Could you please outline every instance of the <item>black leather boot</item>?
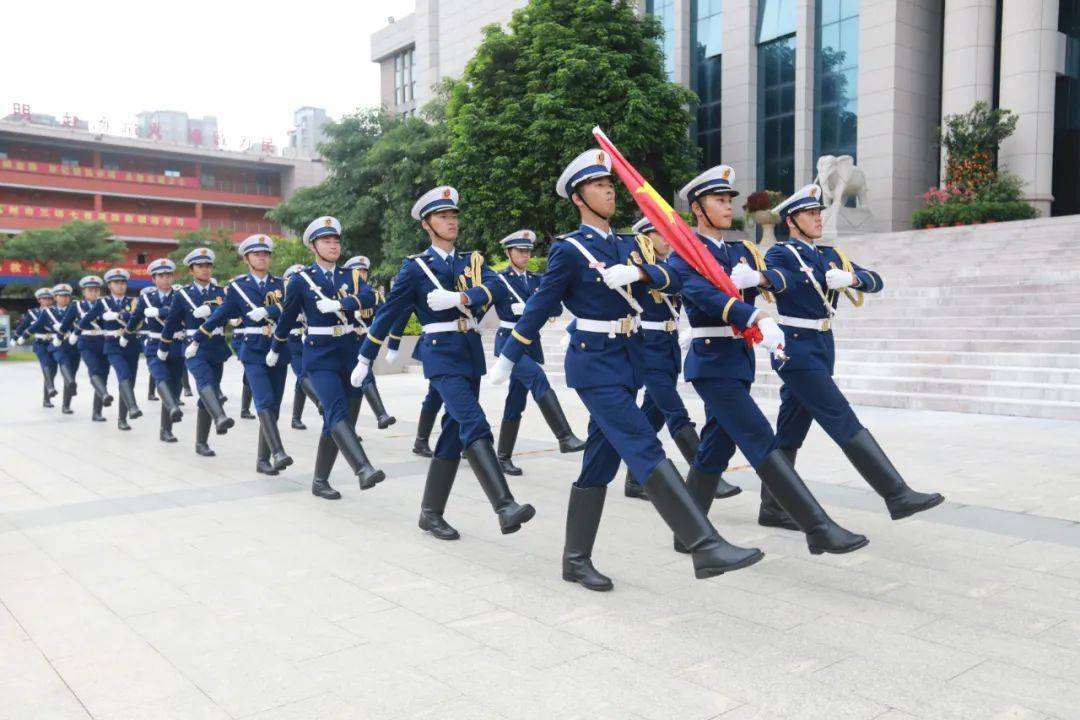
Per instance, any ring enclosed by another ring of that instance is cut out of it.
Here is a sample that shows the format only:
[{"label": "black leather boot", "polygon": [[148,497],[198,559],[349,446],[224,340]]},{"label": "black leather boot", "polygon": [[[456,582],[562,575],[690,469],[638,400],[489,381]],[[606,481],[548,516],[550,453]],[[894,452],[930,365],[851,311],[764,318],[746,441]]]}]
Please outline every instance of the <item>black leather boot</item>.
[{"label": "black leather boot", "polygon": [[868,430],[863,428],[842,447],[844,453],[866,481],[885,501],[891,517],[895,520],[904,518],[939,505],[945,500],[940,493],[923,493],[912,490],[906,483]]},{"label": "black leather boot", "polygon": [[323,414],[323,408],[319,400],[313,384],[308,377],[303,377],[300,381],[301,387],[307,397],[315,406],[320,414]]},{"label": "black leather boot", "polygon": [[[762,483],[760,493],[760,502],[758,518],[758,524],[765,527],[771,527],[801,532],[800,528],[775,498],[769,490],[765,483]],[[783,453],[793,468],[796,459],[798,448],[778,448]]]},{"label": "black leather boot", "polygon": [[196,454],[206,457],[212,457],[217,454],[208,446],[208,440],[212,419],[210,414],[200,400],[197,407],[196,424],[196,435],[195,450]]},{"label": "black leather boot", "polygon": [[513,464],[512,456],[520,425],[520,418],[514,419],[502,419],[498,441],[497,457],[504,474],[511,476],[519,476],[523,474],[522,470]]},{"label": "black leather boot", "polygon": [[[65,373],[63,388],[62,401],[61,410],[62,414],[74,414],[70,406],[72,398],[75,394],[76,385],[74,379],[69,382],[67,379],[67,375]],[[70,371],[63,370],[70,375]]]},{"label": "black leather boot", "polygon": [[306,396],[301,388],[294,389],[294,395],[291,425],[292,428],[302,430],[307,429],[306,425],[302,422],[302,417]]},{"label": "black leather boot", "polygon": [[219,393],[216,387],[210,386],[206,386],[198,391],[199,397],[202,405],[210,415],[214,422],[215,430],[216,434],[223,435],[235,424],[233,420],[226,415],[221,402]]},{"label": "black leather boot", "polygon": [[559,443],[560,453],[570,453],[583,451],[585,447],[585,442],[574,435],[567,420],[554,390],[550,389],[536,401],[546,422]]},{"label": "black leather boot", "polygon": [[261,474],[272,475],[277,475],[279,474],[270,461],[270,447],[263,430],[261,427],[258,433],[257,450],[257,457],[256,472]]},{"label": "black leather boot", "polygon": [[488,438],[479,438],[469,445],[465,452],[472,470],[498,516],[502,534],[510,534],[520,529],[521,525],[533,518],[536,510],[529,504],[521,505],[516,502],[507,484],[491,442]]},{"label": "black leather boot", "polygon": [[268,448],[268,458],[270,465],[275,472],[283,470],[293,463],[293,459],[285,452],[277,424],[277,416],[273,411],[265,410],[257,412],[260,425],[260,434]]},{"label": "black leather boot", "polygon": [[161,400],[163,408],[163,412],[167,413],[172,423],[179,422],[183,417],[183,412],[168,383],[163,381],[157,384],[158,394]]},{"label": "black leather boot", "polygon": [[103,422],[107,419],[102,414],[103,401],[99,395],[95,394],[92,400],[92,415],[91,420],[94,422]]},{"label": "black leather boot", "polygon": [[562,563],[562,576],[564,580],[579,583],[587,589],[595,591],[609,591],[614,587],[611,579],[596,570],[591,559],[592,550],[602,514],[607,490],[606,486],[584,488],[572,484],[567,514],[564,549]]},{"label": "black leather boot", "polygon": [[318,497],[333,500],[340,499],[341,494],[329,485],[329,477],[334,465],[338,452],[337,445],[331,436],[320,434],[317,450],[312,487],[312,494]]},{"label": "black leather boot", "polygon": [[851,552],[866,546],[869,542],[865,536],[848,531],[833,521],[821,506],[796,471],[787,454],[778,449],[769,454],[755,469],[763,484],[768,486],[771,493],[806,536],[809,550],[813,554],[831,553],[838,554]]},{"label": "black leather boot", "polygon": [[108,407],[112,405],[113,401],[113,397],[108,393],[105,378],[99,375],[90,375],[90,382],[97,396],[101,401],[103,407]]},{"label": "black leather boot", "polygon": [[253,419],[257,416],[251,413],[252,397],[252,393],[249,384],[244,380],[242,387],[242,393],[240,417],[243,419]]},{"label": "black leather boot", "polygon": [[374,469],[364,451],[361,443],[349,421],[341,420],[331,429],[331,435],[341,454],[346,460],[357,477],[362,490],[369,489],[385,479],[383,471]]},{"label": "black leather boot", "polygon": [[758,548],[742,548],[729,543],[721,537],[693,498],[673,463],[666,458],[657,465],[646,481],[645,486],[650,500],[681,543],[691,551],[696,578],[704,579],[747,567],[761,560],[764,555]]},{"label": "black leather boot", "polygon": [[178,441],[172,431],[173,420],[167,404],[163,402],[160,409],[160,424],[159,437],[160,441],[168,443],[175,443]]},{"label": "black leather boot", "polygon": [[363,395],[376,418],[379,429],[384,429],[396,423],[396,418],[387,414],[385,407],[377,386],[374,382],[369,382],[363,389]]},{"label": "black leather boot", "polygon": [[[699,445],[700,439],[693,425],[685,425],[672,436],[685,461],[692,465]],[[718,499],[729,498],[741,493],[741,488],[726,481],[718,474],[714,496]]]},{"label": "black leather boot", "polygon": [[456,457],[451,459],[432,458],[426,479],[419,520],[420,529],[430,532],[435,538],[443,540],[455,540],[460,537],[459,532],[446,522],[444,518],[445,507],[459,467],[460,459]]},{"label": "black leather boot", "polygon": [[73,370],[69,367],[63,364],[59,364],[59,371],[61,375],[65,390],[70,389],[70,393],[73,398],[77,393],[77,387],[76,378]]},{"label": "black leather boot", "polygon": [[[716,494],[715,489],[720,479],[720,473],[708,473],[691,466],[687,474],[686,483],[687,489],[692,499],[707,517]],[[676,552],[685,554],[690,552],[676,536],[673,544]]]},{"label": "black leather boot", "polygon": [[157,401],[158,399],[156,392],[155,384],[152,377],[148,377],[148,388],[147,401]]},{"label": "black leather boot", "polygon": [[429,439],[439,411],[430,411],[422,408],[417,425],[417,432],[412,451],[413,453],[423,457],[432,457],[433,453],[429,443]]},{"label": "black leather boot", "polygon": [[644,500],[648,499],[647,494],[643,486],[638,481],[628,467],[627,468],[624,483],[624,495],[629,498],[639,499]]},{"label": "black leather boot", "polygon": [[349,400],[348,414],[349,424],[358,440],[362,441],[362,438],[356,430],[356,426],[362,405],[363,401],[363,396],[351,396]]},{"label": "black leather boot", "polygon": [[118,406],[118,413],[117,426],[119,430],[125,431],[129,431],[131,428],[127,421],[128,415],[128,409],[122,392],[121,391]]},{"label": "black leather boot", "polygon": [[56,369],[47,366],[44,371],[45,379],[45,389],[48,399],[55,397],[58,393],[55,387],[55,379]]},{"label": "black leather boot", "polygon": [[182,373],[181,379],[182,385],[182,393],[183,397],[192,397],[193,394],[190,385],[190,381],[188,373],[186,371]]},{"label": "black leather boot", "polygon": [[121,401],[125,403],[127,415],[130,419],[136,419],[142,416],[142,411],[138,408],[133,389],[132,381],[130,379],[118,381],[118,389]]}]

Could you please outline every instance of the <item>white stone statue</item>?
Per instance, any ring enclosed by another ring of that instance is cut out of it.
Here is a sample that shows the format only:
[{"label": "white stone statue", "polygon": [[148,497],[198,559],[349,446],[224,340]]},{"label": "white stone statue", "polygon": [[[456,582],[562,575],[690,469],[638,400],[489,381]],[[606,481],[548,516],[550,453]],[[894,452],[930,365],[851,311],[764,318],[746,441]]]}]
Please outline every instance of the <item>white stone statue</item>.
[{"label": "white stone statue", "polygon": [[863,211],[859,215],[867,214],[866,207],[869,201],[865,173],[855,165],[854,160],[850,155],[835,156],[827,155],[820,157],[817,162],[818,174],[814,181],[823,189],[823,203],[826,207],[822,214],[823,218],[823,237],[833,239],[838,235],[841,209],[851,210],[844,205],[849,198],[856,198],[856,209]]}]

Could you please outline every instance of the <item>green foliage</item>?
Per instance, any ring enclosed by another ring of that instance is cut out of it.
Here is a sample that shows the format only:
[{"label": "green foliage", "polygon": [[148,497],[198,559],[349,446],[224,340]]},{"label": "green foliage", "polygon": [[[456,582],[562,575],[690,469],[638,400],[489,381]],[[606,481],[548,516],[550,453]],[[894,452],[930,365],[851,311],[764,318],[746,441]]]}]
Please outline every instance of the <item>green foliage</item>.
[{"label": "green foliage", "polygon": [[422,326],[415,314],[412,314],[403,331],[403,336],[418,336],[422,334]]},{"label": "green foliage", "polygon": [[5,241],[0,247],[0,259],[38,261],[44,263],[48,269],[47,284],[66,282],[74,286],[80,277],[87,274],[89,264],[100,262],[115,263],[123,259],[126,248],[125,242],[114,240],[105,222],[72,221],[55,228],[28,230]]},{"label": "green foliage", "polygon": [[[599,124],[663,196],[671,197],[676,186],[695,172],[697,152],[687,132],[691,119],[688,108],[697,100],[693,92],[667,81],[659,41],[663,31],[652,16],[637,17],[634,0],[533,0],[514,13],[507,32],[494,25],[485,28],[482,42],[460,81],[454,84],[447,111],[450,147],[440,164],[442,179],[458,188],[462,195],[464,245],[496,252],[498,238],[517,228],[529,228],[544,236],[578,225],[574,205],[557,197],[553,186],[568,161],[595,144],[590,129]],[[620,213],[613,219],[616,226],[632,224],[637,208],[620,189]]]},{"label": "green foliage", "polygon": [[299,238],[292,236],[274,238],[274,250],[272,255],[271,272],[279,276],[290,266],[296,264],[309,265],[313,260],[312,254]]},{"label": "green foliage", "polygon": [[1002,141],[1014,132],[1019,118],[1008,109],[991,109],[987,103],[979,101],[968,112],[946,116],[944,128],[939,128],[939,143],[946,152],[950,162],[971,157],[982,152],[995,156]]},{"label": "green foliage", "polygon": [[222,285],[236,276],[247,271],[247,267],[237,252],[237,247],[228,231],[220,229],[214,230],[200,229],[176,236],[179,246],[167,256],[177,264],[176,278],[178,282],[187,283],[191,281],[190,273],[182,263],[183,259],[191,250],[201,247],[207,247],[215,253],[213,276]]},{"label": "green foliage", "polygon": [[[546,270],[547,260],[546,256],[533,255],[529,260],[527,264],[527,268],[528,272],[541,273]],[[496,262],[489,262],[489,266],[496,271],[502,270],[509,266],[509,260],[504,256],[503,260]]]},{"label": "green foliage", "polygon": [[940,227],[990,222],[997,222],[1032,219],[1038,216],[1038,211],[1026,202],[1018,200],[1000,202],[976,200],[972,202],[963,203],[959,202],[943,203],[918,209],[913,214],[912,223],[915,228]]}]

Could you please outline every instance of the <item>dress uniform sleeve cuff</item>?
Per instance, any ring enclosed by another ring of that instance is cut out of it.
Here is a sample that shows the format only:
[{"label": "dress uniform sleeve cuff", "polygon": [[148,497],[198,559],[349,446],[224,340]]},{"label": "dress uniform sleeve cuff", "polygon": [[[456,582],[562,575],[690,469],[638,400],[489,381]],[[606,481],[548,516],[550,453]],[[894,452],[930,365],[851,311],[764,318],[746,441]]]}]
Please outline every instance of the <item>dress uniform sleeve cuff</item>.
[{"label": "dress uniform sleeve cuff", "polygon": [[[660,291],[666,289],[671,283],[671,279],[669,273],[661,265],[653,265],[649,267],[650,275],[652,277],[654,272],[658,272],[663,278],[663,283],[661,286],[651,288]],[[658,279],[654,277],[654,286]]]},{"label": "dress uniform sleeve cuff", "polygon": [[515,330],[511,330],[511,336],[519,342],[525,345],[532,345],[532,340],[526,338],[520,334]]},{"label": "dress uniform sleeve cuff", "polygon": [[783,273],[777,270],[770,269],[760,271],[770,285],[769,290],[775,294],[783,293],[787,288],[787,282]]},{"label": "dress uniform sleeve cuff", "polygon": [[861,270],[854,273],[860,282],[860,284],[856,289],[871,293],[877,292],[881,290],[883,285],[878,274],[871,271]]},{"label": "dress uniform sleeve cuff", "polygon": [[729,323],[729,313],[732,308],[737,301],[738,300],[732,296],[727,302],[724,307],[722,311],[722,318],[725,323]]},{"label": "dress uniform sleeve cuff", "polygon": [[211,333],[206,330],[205,325],[199,327],[199,331],[206,337],[209,338],[211,337]]},{"label": "dress uniform sleeve cuff", "polygon": [[384,341],[376,337],[369,332],[367,335],[367,340],[374,344],[378,346],[382,345]]}]

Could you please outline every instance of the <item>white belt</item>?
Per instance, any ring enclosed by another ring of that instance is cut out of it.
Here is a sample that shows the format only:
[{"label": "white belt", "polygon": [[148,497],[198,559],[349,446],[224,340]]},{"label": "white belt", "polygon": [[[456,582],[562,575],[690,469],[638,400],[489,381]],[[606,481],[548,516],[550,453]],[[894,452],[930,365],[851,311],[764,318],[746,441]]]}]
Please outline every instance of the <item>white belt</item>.
[{"label": "white belt", "polygon": [[673,318],[672,320],[662,321],[648,321],[642,320],[640,323],[641,328],[645,330],[661,331],[668,333],[676,332],[678,329],[678,324]]},{"label": "white belt", "polygon": [[[202,331],[199,329],[186,329],[186,337],[193,337],[197,333]],[[210,332],[211,335],[223,335],[223,328],[219,327]]]},{"label": "white belt", "polygon": [[35,333],[34,336],[36,339],[41,340],[50,339],[53,335],[53,333]]},{"label": "white belt", "polygon": [[422,325],[422,332],[427,333],[460,332],[466,332],[477,329],[477,322],[475,319],[462,316],[455,321],[445,322],[430,323]]},{"label": "white belt", "polygon": [[517,323],[516,321],[511,321],[499,320],[499,328],[511,329],[515,328]]},{"label": "white belt", "polygon": [[350,324],[340,325],[329,326],[309,326],[306,331],[308,335],[323,336],[331,336],[338,337],[343,336],[354,331],[354,326]]},{"label": "white belt", "polygon": [[105,330],[106,335],[118,338],[123,337],[125,333],[125,329],[117,329],[115,330]]},{"label": "white belt", "polygon": [[620,334],[629,336],[638,330],[641,325],[640,317],[636,315],[631,315],[615,320],[598,320],[582,318],[577,318],[575,322],[576,329],[580,331],[602,333],[606,333],[611,337]]},{"label": "white belt", "polygon": [[290,331],[290,335],[301,336],[305,330],[301,327],[296,327],[298,328],[295,328]]},{"label": "white belt", "polygon": [[728,326],[708,326],[704,327],[695,327],[691,328],[691,338],[732,338],[741,337],[741,335],[737,335],[732,327]]},{"label": "white belt", "polygon": [[146,331],[146,335],[149,339],[160,340],[162,336],[162,333],[158,332]]},{"label": "white belt", "polygon": [[104,330],[96,329],[94,330],[82,330],[78,333],[80,337],[81,336],[100,336],[106,333]]},{"label": "white belt", "polygon": [[821,332],[828,332],[831,328],[831,322],[829,318],[817,319],[812,319],[798,318],[780,315],[778,318],[778,324],[780,325],[813,330]]},{"label": "white belt", "polygon": [[247,335],[260,335],[271,336],[273,328],[269,324],[257,327],[240,327],[233,330],[234,334]]}]

